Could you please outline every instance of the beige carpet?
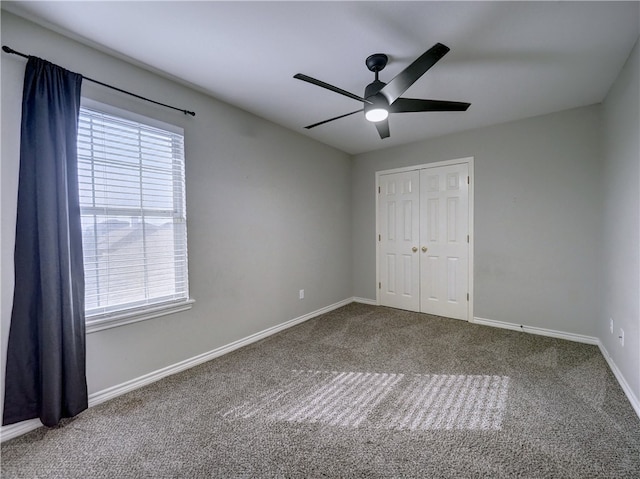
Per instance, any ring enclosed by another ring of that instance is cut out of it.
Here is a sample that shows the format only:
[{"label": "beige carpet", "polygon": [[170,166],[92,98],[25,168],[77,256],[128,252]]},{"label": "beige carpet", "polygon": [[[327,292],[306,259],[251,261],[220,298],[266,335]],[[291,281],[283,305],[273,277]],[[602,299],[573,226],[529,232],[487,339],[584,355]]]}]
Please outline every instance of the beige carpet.
[{"label": "beige carpet", "polygon": [[230,354],[88,410],[59,429],[40,429],[2,445],[2,478],[273,478],[305,478],[310,477],[365,478],[640,478],[640,422],[597,347],[385,308],[351,304]]}]

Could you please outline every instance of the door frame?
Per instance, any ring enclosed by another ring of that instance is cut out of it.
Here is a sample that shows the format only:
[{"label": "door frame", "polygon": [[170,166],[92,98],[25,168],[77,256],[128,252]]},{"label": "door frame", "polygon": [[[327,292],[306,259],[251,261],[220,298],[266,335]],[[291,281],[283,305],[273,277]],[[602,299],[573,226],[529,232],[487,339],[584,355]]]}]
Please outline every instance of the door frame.
[{"label": "door frame", "polygon": [[380,266],[379,262],[380,250],[380,242],[377,240],[380,234],[379,215],[379,200],[380,176],[388,174],[399,173],[416,170],[434,168],[459,164],[467,164],[469,177],[469,244],[468,267],[469,295],[468,308],[468,322],[473,322],[474,318],[473,314],[474,308],[474,272],[473,268],[474,262],[474,184],[474,157],[466,157],[464,158],[447,160],[398,168],[376,171],[375,176],[375,226],[376,260],[376,281],[375,285],[376,293],[376,304],[380,306],[380,290],[378,286],[380,280]]}]

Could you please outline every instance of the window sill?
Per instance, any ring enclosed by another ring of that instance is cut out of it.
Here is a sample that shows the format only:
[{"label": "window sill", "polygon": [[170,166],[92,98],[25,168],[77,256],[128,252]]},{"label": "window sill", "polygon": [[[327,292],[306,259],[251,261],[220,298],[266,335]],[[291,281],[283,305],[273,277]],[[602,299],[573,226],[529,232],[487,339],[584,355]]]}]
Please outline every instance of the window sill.
[{"label": "window sill", "polygon": [[150,319],[191,309],[196,300],[189,298],[188,300],[175,303],[153,306],[140,310],[118,313],[107,316],[94,319],[88,319],[86,322],[86,334],[88,334],[129,324]]}]

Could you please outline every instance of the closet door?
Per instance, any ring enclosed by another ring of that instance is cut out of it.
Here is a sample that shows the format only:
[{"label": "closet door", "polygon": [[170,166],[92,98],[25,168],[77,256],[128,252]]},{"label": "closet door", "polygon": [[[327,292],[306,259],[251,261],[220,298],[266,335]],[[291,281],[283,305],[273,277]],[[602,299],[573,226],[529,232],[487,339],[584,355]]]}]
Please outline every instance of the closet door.
[{"label": "closet door", "polygon": [[420,311],[431,314],[459,319],[468,320],[469,262],[469,199],[468,166],[466,163],[447,166],[420,169],[420,208],[421,212],[420,233]]},{"label": "closet door", "polygon": [[420,311],[420,256],[419,252],[420,216],[420,174],[418,170],[379,176],[378,210],[379,250],[378,264],[379,270],[379,301],[381,305],[414,311]]}]

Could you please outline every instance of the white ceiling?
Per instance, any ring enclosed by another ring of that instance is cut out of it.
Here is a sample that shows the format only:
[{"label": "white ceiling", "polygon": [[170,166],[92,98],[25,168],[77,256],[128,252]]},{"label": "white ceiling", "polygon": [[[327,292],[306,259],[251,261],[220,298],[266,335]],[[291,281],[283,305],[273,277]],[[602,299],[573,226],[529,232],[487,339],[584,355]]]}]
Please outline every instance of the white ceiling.
[{"label": "white ceiling", "polygon": [[[100,2],[22,2],[2,2],[2,8],[71,35],[188,82],[215,97],[349,153],[355,154],[465,130],[601,102],[616,78],[640,33],[639,2],[305,2],[122,1]],[[397,113],[390,116],[391,137],[381,140],[373,126],[360,113],[306,131],[303,126],[361,108],[358,102],[291,77],[298,71],[359,95],[374,78],[363,62],[371,53],[385,52],[391,59],[379,79],[388,81],[438,41],[452,50],[406,92],[405,97],[471,102],[468,112]],[[177,105],[197,111],[199,105]],[[19,50],[21,45],[8,45]]]}]

